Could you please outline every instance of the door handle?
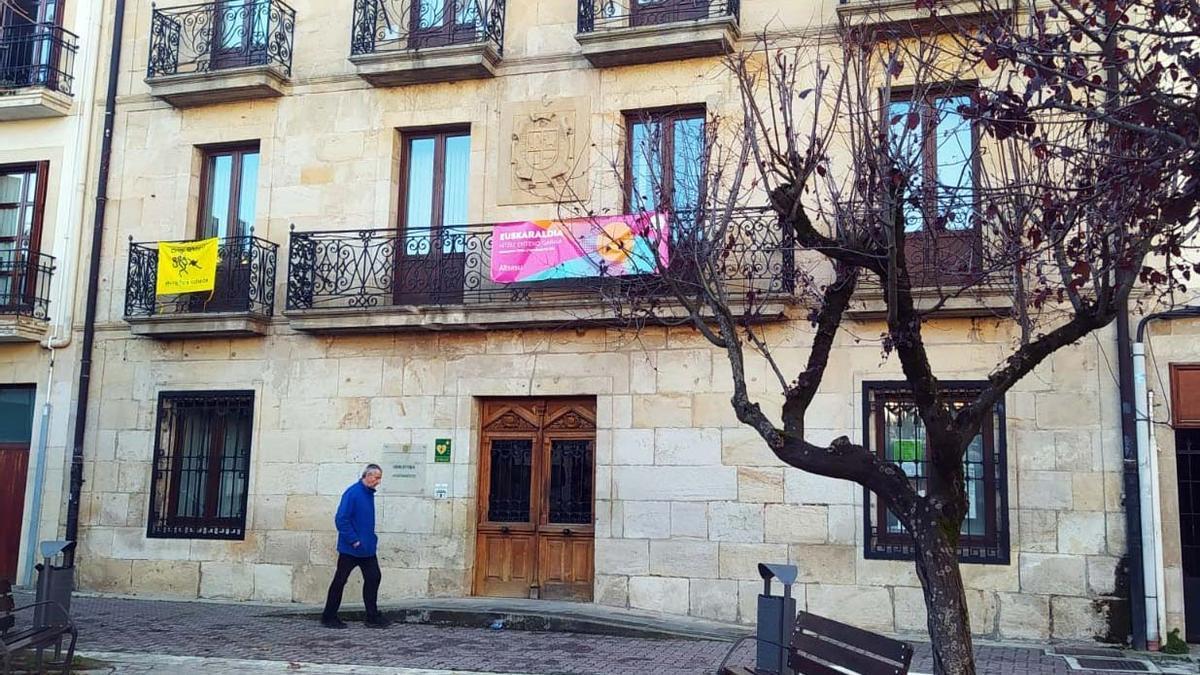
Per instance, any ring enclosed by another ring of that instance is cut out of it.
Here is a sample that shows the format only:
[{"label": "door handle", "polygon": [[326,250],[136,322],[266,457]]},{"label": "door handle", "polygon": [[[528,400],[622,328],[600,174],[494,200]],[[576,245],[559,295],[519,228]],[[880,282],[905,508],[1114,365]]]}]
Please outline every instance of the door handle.
[{"label": "door handle", "polygon": [[506,526],[504,526],[500,528],[500,532],[503,534],[509,534],[511,531],[510,527]]},{"label": "door handle", "polygon": [[572,530],[568,528],[564,528],[561,533],[565,536],[570,536],[573,534]]}]

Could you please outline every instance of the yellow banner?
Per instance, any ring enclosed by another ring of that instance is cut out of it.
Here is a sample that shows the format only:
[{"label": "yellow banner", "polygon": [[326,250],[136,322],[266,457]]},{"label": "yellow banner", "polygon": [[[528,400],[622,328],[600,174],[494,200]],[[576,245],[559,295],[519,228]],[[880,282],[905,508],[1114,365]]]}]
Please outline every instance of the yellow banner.
[{"label": "yellow banner", "polygon": [[170,295],[214,290],[218,257],[218,238],[212,238],[198,241],[176,243],[164,242],[158,243],[158,254],[156,295]]}]

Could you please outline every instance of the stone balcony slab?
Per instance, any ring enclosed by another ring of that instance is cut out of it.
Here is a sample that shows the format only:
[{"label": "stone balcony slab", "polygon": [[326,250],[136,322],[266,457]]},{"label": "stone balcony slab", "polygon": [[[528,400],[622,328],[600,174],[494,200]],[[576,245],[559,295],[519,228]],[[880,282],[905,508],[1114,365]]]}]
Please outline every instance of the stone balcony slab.
[{"label": "stone balcony slab", "polygon": [[18,314],[0,314],[0,343],[35,343],[43,340],[48,336],[49,325],[47,320]]},{"label": "stone balcony slab", "polygon": [[200,337],[248,337],[265,335],[268,331],[270,319],[261,315],[238,312],[223,313],[172,314],[168,315],[125,317],[133,335],[161,339]]},{"label": "stone balcony slab", "polygon": [[732,52],[740,34],[736,17],[721,16],[707,19],[641,26],[621,27],[576,34],[576,39],[581,46],[583,55],[596,67],[609,67],[642,64],[701,57],[725,55]]},{"label": "stone balcony slab", "polygon": [[[916,289],[913,293],[917,312],[931,312],[934,316],[950,318],[967,318],[984,317],[1001,318],[1010,316],[1013,305],[1012,289],[988,288],[964,292],[960,296],[947,298],[941,306],[934,309],[943,298],[943,294],[934,289]],[[860,320],[884,319],[887,315],[887,306],[882,289],[876,288],[865,288],[857,291],[846,313],[847,317]]]},{"label": "stone balcony slab", "polygon": [[500,55],[492,42],[476,42],[467,44],[441,46],[415,50],[395,50],[353,55],[348,58],[356,67],[360,77],[377,87],[388,87],[422,83],[448,82],[472,79],[484,79],[494,77],[496,68],[500,61]]},{"label": "stone balcony slab", "polygon": [[837,6],[839,20],[845,25],[875,26],[904,25],[935,25],[939,22],[962,20],[1009,13],[1013,11],[1018,0],[948,0],[938,4],[938,12],[935,16],[927,9],[917,9],[913,0],[846,0]]},{"label": "stone balcony slab", "polygon": [[59,91],[42,87],[29,87],[0,93],[0,121],[9,121],[67,116],[72,110],[72,97]]},{"label": "stone balcony slab", "polygon": [[152,95],[165,101],[177,108],[184,108],[239,101],[278,97],[287,94],[288,80],[274,65],[253,66],[169,75],[161,75],[146,79]]}]

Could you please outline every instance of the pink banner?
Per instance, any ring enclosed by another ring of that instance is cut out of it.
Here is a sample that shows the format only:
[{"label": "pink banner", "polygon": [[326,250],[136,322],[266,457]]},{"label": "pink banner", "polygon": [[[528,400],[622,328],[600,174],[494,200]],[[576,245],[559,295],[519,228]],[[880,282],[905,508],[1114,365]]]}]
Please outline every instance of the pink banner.
[{"label": "pink banner", "polygon": [[562,220],[525,221],[499,224],[494,228],[491,246],[491,280],[500,283],[527,282],[544,280],[653,274],[668,261],[668,228],[666,215],[646,213],[637,215],[608,216]]}]

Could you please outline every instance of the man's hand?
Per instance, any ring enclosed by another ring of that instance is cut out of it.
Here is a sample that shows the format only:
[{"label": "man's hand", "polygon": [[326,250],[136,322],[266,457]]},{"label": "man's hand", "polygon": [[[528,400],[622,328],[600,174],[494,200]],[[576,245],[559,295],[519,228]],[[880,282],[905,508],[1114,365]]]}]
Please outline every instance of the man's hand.
[{"label": "man's hand", "polygon": [[361,543],[360,541],[356,541],[352,543],[352,548],[359,548]]}]

